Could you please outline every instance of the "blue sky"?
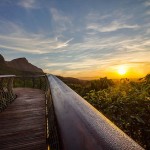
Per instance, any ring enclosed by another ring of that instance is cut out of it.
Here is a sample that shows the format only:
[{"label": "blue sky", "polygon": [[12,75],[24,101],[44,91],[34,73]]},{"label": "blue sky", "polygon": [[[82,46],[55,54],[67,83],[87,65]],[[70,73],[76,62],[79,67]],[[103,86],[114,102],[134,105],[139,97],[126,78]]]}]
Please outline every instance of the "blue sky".
[{"label": "blue sky", "polygon": [[140,76],[150,72],[150,0],[14,0],[0,0],[0,53],[8,60],[20,57],[25,57],[32,63],[40,67],[45,71],[54,74],[78,77],[80,78],[85,77],[91,77],[108,76],[115,78],[118,67],[123,66],[133,74],[131,75]]}]

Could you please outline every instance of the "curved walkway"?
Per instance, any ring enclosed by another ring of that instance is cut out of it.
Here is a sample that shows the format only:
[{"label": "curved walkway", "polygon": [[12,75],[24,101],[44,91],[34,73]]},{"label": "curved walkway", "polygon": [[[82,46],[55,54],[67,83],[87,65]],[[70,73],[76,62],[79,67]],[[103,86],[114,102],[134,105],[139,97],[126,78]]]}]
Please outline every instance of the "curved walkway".
[{"label": "curved walkway", "polygon": [[0,149],[3,150],[45,150],[46,148],[46,136],[45,109],[45,96],[43,91],[37,89],[23,88],[18,88],[14,90],[17,95],[17,99],[9,105],[7,109],[1,113],[0,114]]}]

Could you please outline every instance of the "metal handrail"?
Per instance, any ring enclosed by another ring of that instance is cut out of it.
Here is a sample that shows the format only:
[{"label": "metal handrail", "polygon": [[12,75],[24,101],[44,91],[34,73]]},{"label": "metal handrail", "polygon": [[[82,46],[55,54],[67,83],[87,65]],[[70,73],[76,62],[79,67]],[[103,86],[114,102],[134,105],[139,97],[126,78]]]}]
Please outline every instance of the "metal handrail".
[{"label": "metal handrail", "polygon": [[51,91],[49,83],[48,78],[46,78],[47,82],[47,87],[45,95],[46,95],[46,129],[47,139],[48,149],[53,150],[61,150],[60,139],[58,131],[58,128],[55,114],[54,109],[51,93]]},{"label": "metal handrail", "polygon": [[132,139],[116,126],[101,113],[98,111],[91,105],[56,77],[52,75],[48,75],[48,79],[50,84],[51,93],[58,125],[62,142],[62,149],[69,150],[132,150],[141,150],[144,149],[140,146]]},{"label": "metal handrail", "polygon": [[15,75],[0,75],[0,112],[2,112],[6,107],[7,109],[7,107],[16,97],[16,96],[13,91],[13,82]]}]

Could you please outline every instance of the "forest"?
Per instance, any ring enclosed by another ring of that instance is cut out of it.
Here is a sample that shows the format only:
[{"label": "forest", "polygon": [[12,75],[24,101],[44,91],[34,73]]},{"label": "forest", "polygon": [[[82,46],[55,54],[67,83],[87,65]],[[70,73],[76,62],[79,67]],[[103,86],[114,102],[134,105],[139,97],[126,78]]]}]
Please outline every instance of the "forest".
[{"label": "forest", "polygon": [[144,77],[136,80],[133,80],[125,78],[118,80],[113,80],[106,78],[108,77],[101,78],[97,80],[88,81],[78,80],[72,79],[74,80],[63,80],[64,82],[80,95],[98,110],[101,112],[115,124],[128,135],[132,138],[144,148],[148,150],[149,149],[150,149],[150,117],[150,74],[148,74]]}]

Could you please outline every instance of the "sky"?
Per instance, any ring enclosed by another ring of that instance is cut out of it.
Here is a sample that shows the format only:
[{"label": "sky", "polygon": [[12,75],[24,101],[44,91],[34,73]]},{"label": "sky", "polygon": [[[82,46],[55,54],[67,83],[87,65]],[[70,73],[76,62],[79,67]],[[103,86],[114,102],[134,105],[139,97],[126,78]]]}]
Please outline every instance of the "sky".
[{"label": "sky", "polygon": [[[21,57],[26,57],[28,61],[44,70],[45,72],[58,75],[82,78],[97,78],[106,76],[110,78],[130,77],[135,78],[144,76],[148,73],[150,73],[150,0],[0,0],[0,53],[4,56],[6,60],[10,60]],[[119,75],[118,71],[121,66],[126,72],[123,76]]]}]

